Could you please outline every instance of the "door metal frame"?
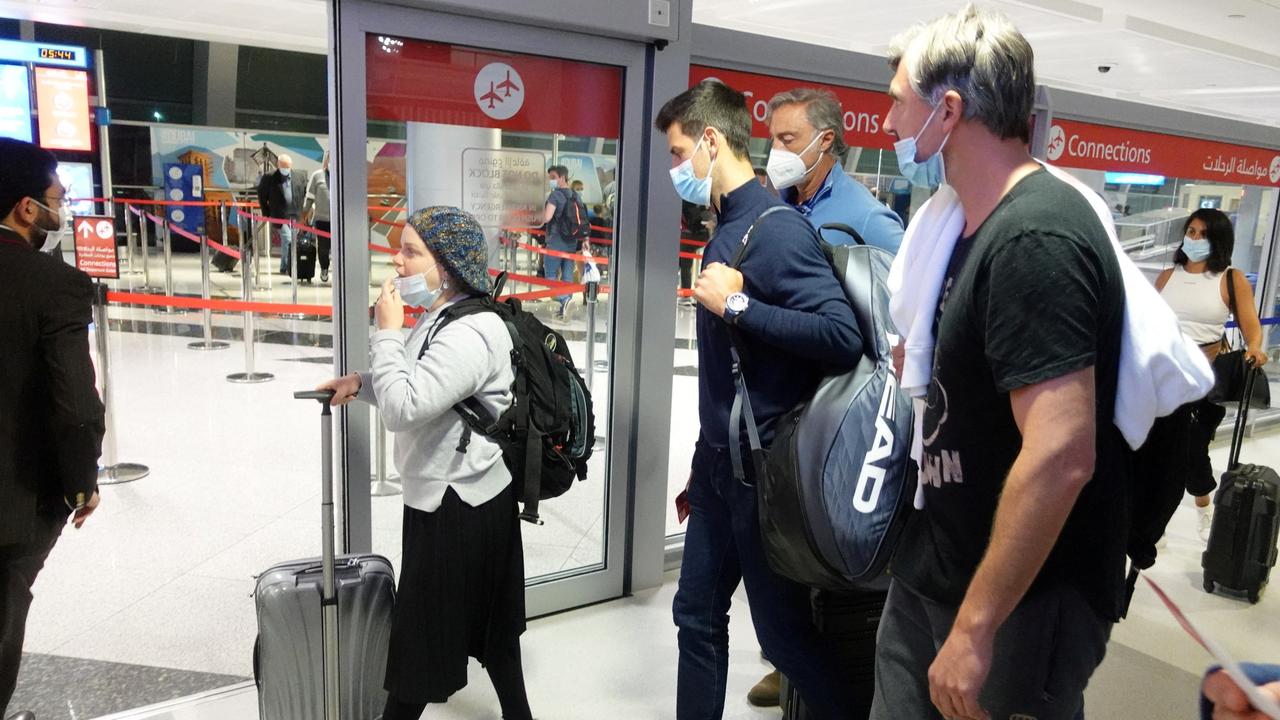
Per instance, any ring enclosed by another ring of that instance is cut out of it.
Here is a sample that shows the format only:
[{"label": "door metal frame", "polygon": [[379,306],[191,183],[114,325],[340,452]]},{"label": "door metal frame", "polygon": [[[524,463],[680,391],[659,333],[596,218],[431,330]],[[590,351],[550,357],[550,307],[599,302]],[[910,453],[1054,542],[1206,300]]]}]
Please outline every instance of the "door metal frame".
[{"label": "door metal frame", "polygon": [[[639,417],[639,382],[642,349],[643,264],[644,256],[642,205],[637,199],[647,167],[647,61],[653,49],[643,43],[534,27],[515,26],[510,22],[387,5],[361,0],[337,0],[330,5],[331,42],[330,67],[332,163],[336,177],[333,205],[335,251],[343,260],[335,276],[335,364],[339,374],[367,367],[369,349],[367,304],[369,261],[365,240],[367,171],[366,160],[367,123],[365,37],[372,34],[542,56],[555,47],[561,59],[621,67],[624,86],[619,111],[622,122],[618,148],[618,241],[614,257],[610,392],[605,523],[605,562],[599,569],[532,582],[527,589],[527,613],[534,616],[623,596],[633,543],[629,533],[633,523],[629,499],[633,497]],[[338,463],[343,477],[346,541],[352,551],[371,547],[371,508],[369,498],[369,413],[360,408],[355,412],[342,412]],[[492,48],[499,39],[505,47]]]}]

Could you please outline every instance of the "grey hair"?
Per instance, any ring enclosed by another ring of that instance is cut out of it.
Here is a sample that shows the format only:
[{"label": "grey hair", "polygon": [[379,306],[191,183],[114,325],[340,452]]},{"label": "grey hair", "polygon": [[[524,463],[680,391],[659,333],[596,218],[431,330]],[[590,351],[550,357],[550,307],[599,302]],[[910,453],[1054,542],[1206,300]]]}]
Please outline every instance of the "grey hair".
[{"label": "grey hair", "polygon": [[955,90],[964,101],[963,118],[977,120],[1002,139],[1018,138],[1028,142],[1035,95],[1034,58],[1030,44],[1008,18],[999,12],[977,8],[971,2],[958,12],[908,29],[892,40],[888,54],[889,65],[896,71],[904,61],[911,88],[935,108],[949,90]]},{"label": "grey hair", "polygon": [[844,130],[842,109],[835,95],[828,90],[809,88],[797,88],[774,95],[769,103],[766,121],[770,119],[775,111],[782,106],[794,104],[801,104],[805,106],[807,120],[818,134],[828,129],[834,130],[834,137],[830,152],[837,157],[843,157],[848,148],[843,138]]}]

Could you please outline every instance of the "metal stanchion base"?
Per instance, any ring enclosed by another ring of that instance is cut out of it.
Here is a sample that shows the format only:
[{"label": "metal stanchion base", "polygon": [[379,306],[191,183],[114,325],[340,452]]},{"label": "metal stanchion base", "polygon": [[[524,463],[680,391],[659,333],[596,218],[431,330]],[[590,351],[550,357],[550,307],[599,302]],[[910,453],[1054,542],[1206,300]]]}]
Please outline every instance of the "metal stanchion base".
[{"label": "metal stanchion base", "polygon": [[111,466],[100,468],[98,472],[98,482],[99,486],[127,483],[141,479],[149,475],[149,467],[140,464],[130,463],[119,463]]},{"label": "metal stanchion base", "polygon": [[189,349],[206,351],[227,349],[230,345],[226,342],[217,340],[207,341],[200,341],[192,342],[187,345]]},{"label": "metal stanchion base", "polygon": [[302,313],[281,313],[276,316],[284,319],[299,320],[306,319],[308,316]]},{"label": "metal stanchion base", "polygon": [[186,308],[181,308],[169,306],[160,306],[154,308],[154,311],[158,313],[168,315],[187,314],[191,311]]},{"label": "metal stanchion base", "polygon": [[402,493],[402,488],[400,484],[393,481],[399,476],[393,476],[384,481],[378,481],[375,474],[371,479],[371,485],[370,492],[371,496],[382,497],[398,495]]},{"label": "metal stanchion base", "polygon": [[270,373],[255,372],[251,373],[237,373],[226,376],[228,382],[240,384],[253,384],[271,381],[274,379],[274,375]]}]

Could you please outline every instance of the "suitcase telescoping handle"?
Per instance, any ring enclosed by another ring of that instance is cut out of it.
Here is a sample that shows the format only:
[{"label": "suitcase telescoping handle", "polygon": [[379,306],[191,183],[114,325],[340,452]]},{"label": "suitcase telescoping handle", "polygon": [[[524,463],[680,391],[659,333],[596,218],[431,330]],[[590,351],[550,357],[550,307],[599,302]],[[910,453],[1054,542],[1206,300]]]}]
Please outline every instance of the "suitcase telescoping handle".
[{"label": "suitcase telescoping handle", "polygon": [[1239,464],[1239,458],[1244,437],[1249,405],[1253,392],[1254,384],[1259,373],[1259,371],[1250,360],[1246,365],[1245,382],[1233,430],[1232,442],[1229,455],[1228,470],[1234,470]]},{"label": "suitcase telescoping handle", "polygon": [[295,399],[314,400],[321,403],[322,477],[322,599],[323,687],[325,720],[339,720],[340,707],[339,686],[339,657],[338,616],[335,575],[335,531],[332,462],[332,413],[330,403],[335,393],[331,390],[318,391],[300,391],[294,393]]}]

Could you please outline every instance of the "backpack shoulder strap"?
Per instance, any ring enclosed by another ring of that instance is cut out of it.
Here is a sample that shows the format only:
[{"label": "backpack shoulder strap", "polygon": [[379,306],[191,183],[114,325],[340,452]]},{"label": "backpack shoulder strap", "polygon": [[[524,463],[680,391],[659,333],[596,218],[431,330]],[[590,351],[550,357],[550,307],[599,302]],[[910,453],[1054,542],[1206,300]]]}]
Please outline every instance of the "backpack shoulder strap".
[{"label": "backpack shoulder strap", "polygon": [[818,231],[821,238],[823,230],[831,230],[843,233],[851,236],[857,245],[865,245],[867,244],[861,235],[849,225],[841,223],[829,223],[821,225]]},{"label": "backpack shoulder strap", "polygon": [[[760,438],[742,367],[743,344],[738,329],[732,325],[728,325],[732,363],[731,370],[735,384],[735,396],[730,415],[730,455],[735,479],[745,483],[745,473],[741,453],[741,445],[738,440],[744,414],[749,445],[756,471],[756,478],[760,477],[763,466],[764,452]],[[775,213],[795,210],[788,205],[777,205],[769,208],[759,215],[745,234],[730,266],[736,269],[740,266],[751,244],[752,237],[765,218]]]}]

